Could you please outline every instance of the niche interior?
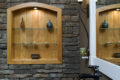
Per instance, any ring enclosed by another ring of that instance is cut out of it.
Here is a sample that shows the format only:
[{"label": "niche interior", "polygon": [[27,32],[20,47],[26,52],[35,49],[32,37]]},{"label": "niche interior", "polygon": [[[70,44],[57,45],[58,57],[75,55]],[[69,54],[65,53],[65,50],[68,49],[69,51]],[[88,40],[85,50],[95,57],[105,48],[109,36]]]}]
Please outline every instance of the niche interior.
[{"label": "niche interior", "polygon": [[97,16],[96,34],[97,34],[96,36],[97,42],[96,41],[97,46],[96,44],[97,48],[97,57],[98,57],[105,60],[109,61],[116,64],[120,63],[120,4],[115,4],[113,5],[112,5],[100,8],[97,9],[96,18]]},{"label": "niche interior", "polygon": [[61,64],[62,62],[62,20],[61,22],[62,15],[62,11],[61,9],[50,5],[39,3],[33,2],[29,2],[31,3],[26,3],[14,6],[7,9],[7,63],[10,64]]}]

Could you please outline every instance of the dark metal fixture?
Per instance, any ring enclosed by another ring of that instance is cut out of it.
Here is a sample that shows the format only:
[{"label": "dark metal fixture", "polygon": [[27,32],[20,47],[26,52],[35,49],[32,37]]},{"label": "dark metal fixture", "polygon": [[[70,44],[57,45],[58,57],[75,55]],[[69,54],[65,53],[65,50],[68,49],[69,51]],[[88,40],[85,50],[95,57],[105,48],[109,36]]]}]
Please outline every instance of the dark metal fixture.
[{"label": "dark metal fixture", "polygon": [[32,59],[40,59],[40,54],[33,54],[31,55]]},{"label": "dark metal fixture", "polygon": [[93,78],[95,80],[99,80],[100,76],[99,72],[99,68],[98,70],[99,66],[90,66],[87,68],[91,68],[95,71],[94,72],[93,74],[89,74],[85,73],[79,75],[78,80],[84,79],[82,80],[84,80],[88,78]]},{"label": "dark metal fixture", "polygon": [[50,31],[53,27],[53,25],[51,21],[49,20],[47,24],[48,31],[49,29]]},{"label": "dark metal fixture", "polygon": [[108,24],[105,19],[102,25],[102,28],[108,28]]},{"label": "dark metal fixture", "polygon": [[113,56],[115,58],[120,58],[120,53],[114,53]]}]

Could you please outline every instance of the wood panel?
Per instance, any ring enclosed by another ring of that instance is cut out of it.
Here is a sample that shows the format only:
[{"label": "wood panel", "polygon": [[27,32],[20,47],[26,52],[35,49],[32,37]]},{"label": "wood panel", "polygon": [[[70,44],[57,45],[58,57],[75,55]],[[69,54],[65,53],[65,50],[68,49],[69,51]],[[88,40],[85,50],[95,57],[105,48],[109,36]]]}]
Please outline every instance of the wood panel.
[{"label": "wood panel", "polygon": [[[35,6],[39,4],[37,3],[24,3],[28,5],[23,8],[19,8],[21,7],[19,6],[14,7],[7,9],[11,11],[9,13],[8,11],[8,23],[12,25],[7,25],[8,29],[8,32],[12,34],[8,34],[8,43],[9,41],[8,46],[8,64],[45,64],[58,64],[62,62],[62,33],[61,18],[62,14],[61,9],[44,4],[41,4],[44,6]],[[49,22],[47,21],[51,21],[53,25],[53,29],[52,30],[48,30],[46,26],[46,24]],[[37,59],[32,59],[31,56],[33,54],[39,54],[41,58]],[[35,8],[29,6],[33,6],[37,7],[37,10],[33,9]],[[11,20],[10,17],[12,17],[12,20],[10,23],[9,20]],[[12,39],[11,42],[9,40]],[[22,7],[23,7],[22,5],[20,6]],[[54,8],[55,10],[52,9]],[[21,26],[22,23],[22,28]],[[47,6],[49,7],[46,7]]]},{"label": "wood panel", "polygon": [[[120,41],[120,21],[119,23],[120,19],[120,11],[118,11],[116,10],[118,6],[120,6],[120,4],[118,5],[117,3],[116,5],[112,5],[110,6],[97,9],[97,14],[96,16],[97,20],[96,24],[97,23],[96,31],[97,33],[97,37],[96,35],[97,39],[97,44],[96,42],[97,46],[97,57],[98,57],[111,62],[120,62],[117,58],[113,58],[113,54],[116,53],[120,53],[120,46],[118,46],[118,42]],[[104,21],[105,20],[106,20],[108,24],[109,25],[107,29],[103,29],[101,28]],[[105,46],[104,44],[107,42],[111,42],[112,44]]]}]

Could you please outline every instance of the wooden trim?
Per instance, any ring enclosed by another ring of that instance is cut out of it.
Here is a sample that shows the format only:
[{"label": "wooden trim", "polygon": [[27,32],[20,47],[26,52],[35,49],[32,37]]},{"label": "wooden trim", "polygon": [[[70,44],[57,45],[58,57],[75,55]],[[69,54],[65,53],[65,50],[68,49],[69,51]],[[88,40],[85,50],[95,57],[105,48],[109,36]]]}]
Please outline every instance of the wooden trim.
[{"label": "wooden trim", "polygon": [[11,11],[14,11],[24,8],[37,7],[50,10],[57,12],[59,12],[61,9],[53,6],[41,3],[33,2],[29,2],[27,3],[23,3],[19,5],[14,6],[10,8],[7,8]]},{"label": "wooden trim", "polygon": [[97,13],[102,12],[109,10],[116,9],[116,8],[120,8],[120,4],[115,4],[107,6],[106,6],[99,8],[95,11],[97,11]]},{"label": "wooden trim", "polygon": [[58,54],[59,58],[58,58],[61,63],[62,63],[62,55],[60,53],[62,53],[62,46],[61,48],[62,44],[62,17],[61,13],[62,15],[62,10],[60,10],[57,15],[58,15],[58,21],[59,25],[58,23],[59,28],[58,28],[60,32],[59,31],[58,38],[60,36],[61,39],[59,39],[59,51],[58,49],[59,52],[58,51],[59,55]]},{"label": "wooden trim", "polygon": [[12,44],[11,46],[12,40],[12,14],[10,10],[8,8],[7,13],[7,17],[9,17],[7,20],[7,53],[10,53],[8,54],[7,55],[7,62],[10,63],[11,61],[11,56],[12,50],[11,52],[12,48]]}]

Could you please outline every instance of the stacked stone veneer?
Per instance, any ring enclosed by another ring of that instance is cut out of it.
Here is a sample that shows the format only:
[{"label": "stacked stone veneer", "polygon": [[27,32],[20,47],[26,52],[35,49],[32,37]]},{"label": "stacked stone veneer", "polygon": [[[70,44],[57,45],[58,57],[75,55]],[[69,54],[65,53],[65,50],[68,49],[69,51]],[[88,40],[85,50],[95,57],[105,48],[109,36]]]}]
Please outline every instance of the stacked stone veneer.
[{"label": "stacked stone veneer", "polygon": [[[80,44],[79,31],[80,27],[79,22],[79,14],[78,10],[79,4],[77,1],[78,0],[0,0],[0,80],[73,80],[73,78],[77,76],[77,75],[80,71],[80,61],[79,48]],[[63,64],[49,64],[43,65],[45,64],[41,64],[29,65],[31,64],[25,65],[8,65],[7,62],[7,56],[6,58],[7,52],[7,27],[6,29],[7,21],[7,15],[6,17],[7,12],[7,8],[18,4],[24,3],[26,2],[37,2],[44,3],[56,6],[60,8],[62,8],[63,12],[62,13],[63,17],[62,21],[63,35],[63,44]]]}]

